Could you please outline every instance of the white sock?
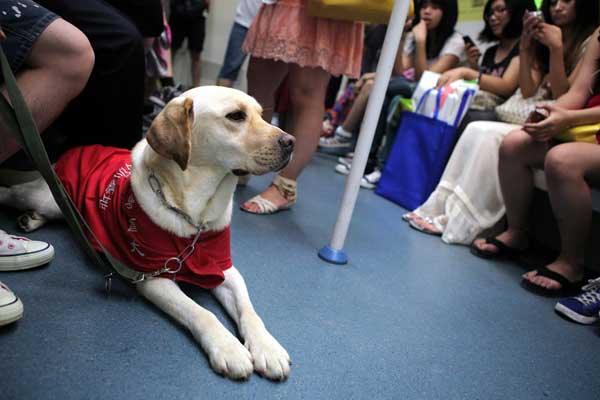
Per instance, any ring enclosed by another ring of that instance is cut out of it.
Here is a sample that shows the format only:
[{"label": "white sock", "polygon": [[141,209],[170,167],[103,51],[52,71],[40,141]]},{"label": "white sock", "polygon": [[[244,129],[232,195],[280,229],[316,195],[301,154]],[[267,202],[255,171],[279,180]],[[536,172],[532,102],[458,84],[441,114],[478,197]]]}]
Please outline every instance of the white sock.
[{"label": "white sock", "polygon": [[352,132],[350,132],[346,131],[341,125],[337,127],[335,131],[335,135],[344,139],[351,139],[353,136]]}]

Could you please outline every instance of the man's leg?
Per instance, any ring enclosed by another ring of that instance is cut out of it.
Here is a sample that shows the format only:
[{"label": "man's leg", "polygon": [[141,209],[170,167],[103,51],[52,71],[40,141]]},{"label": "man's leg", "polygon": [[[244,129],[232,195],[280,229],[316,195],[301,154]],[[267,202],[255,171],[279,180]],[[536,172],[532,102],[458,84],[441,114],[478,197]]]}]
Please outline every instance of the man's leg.
[{"label": "man's leg", "polygon": [[200,86],[201,74],[201,53],[199,52],[190,50],[191,65],[192,85],[194,87]]},{"label": "man's leg", "polygon": [[[31,111],[39,131],[43,132],[61,113],[70,101],[82,91],[90,75],[94,62],[94,54],[89,42],[83,33],[72,25],[54,14],[30,1],[26,1],[28,8],[23,9],[21,18],[1,17],[0,22],[6,36],[3,46],[12,68],[16,73],[17,82]],[[1,126],[0,131],[0,161],[6,159],[17,151],[19,147],[11,133]]]},{"label": "man's leg", "polygon": [[216,85],[221,86],[232,87],[235,81],[237,80],[239,72],[246,58],[246,54],[242,51],[242,45],[245,39],[248,30],[249,29],[241,25],[234,23],[231,30],[226,51],[225,54],[223,64],[217,80]]},{"label": "man's leg", "polygon": [[205,35],[205,17],[200,17],[190,22],[188,33],[188,47],[190,52],[191,64],[192,86],[196,87],[200,85],[201,77],[201,54],[203,50]]}]

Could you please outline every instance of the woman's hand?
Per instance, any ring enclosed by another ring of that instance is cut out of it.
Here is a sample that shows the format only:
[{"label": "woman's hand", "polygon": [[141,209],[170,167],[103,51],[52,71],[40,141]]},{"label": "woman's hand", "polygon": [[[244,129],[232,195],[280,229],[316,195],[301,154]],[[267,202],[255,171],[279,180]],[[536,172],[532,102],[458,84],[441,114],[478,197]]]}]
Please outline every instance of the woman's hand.
[{"label": "woman's hand", "polygon": [[466,68],[460,67],[459,68],[455,68],[447,71],[440,76],[437,83],[436,88],[440,88],[449,84],[457,80],[465,78]]},{"label": "woman's hand", "polygon": [[534,37],[538,26],[541,22],[537,17],[532,16],[526,12],[523,17],[523,26],[521,38],[519,46],[522,52],[529,53],[532,49]]},{"label": "woman's hand", "polygon": [[562,49],[562,34],[561,30],[558,26],[552,25],[544,22],[540,22],[537,26],[533,36],[538,41],[543,44],[551,50]]},{"label": "woman's hand", "polygon": [[466,47],[466,57],[468,65],[473,69],[477,70],[479,67],[479,59],[481,55],[481,53],[479,49],[476,45],[472,44],[467,44]]},{"label": "woman's hand", "polygon": [[534,138],[534,140],[541,142],[545,142],[569,128],[571,124],[569,110],[557,106],[552,104],[544,104],[537,107],[545,110],[549,113],[548,117],[541,121],[536,123],[527,122],[524,126],[523,129]]},{"label": "woman's hand", "polygon": [[418,24],[413,27],[412,30],[414,37],[416,43],[425,43],[425,42],[427,38],[427,30],[425,22],[422,19]]},{"label": "woman's hand", "polygon": [[358,93],[366,81],[367,82],[368,80],[372,80],[376,77],[374,72],[369,72],[371,73],[366,73],[359,78],[355,83],[354,86],[355,93]]}]

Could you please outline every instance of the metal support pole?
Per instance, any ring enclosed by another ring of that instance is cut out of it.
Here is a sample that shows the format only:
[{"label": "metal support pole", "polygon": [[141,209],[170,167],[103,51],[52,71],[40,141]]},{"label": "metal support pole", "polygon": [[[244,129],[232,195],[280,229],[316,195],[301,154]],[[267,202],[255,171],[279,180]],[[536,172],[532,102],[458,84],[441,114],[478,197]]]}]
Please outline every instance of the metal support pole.
[{"label": "metal support pole", "polygon": [[397,0],[394,5],[383,44],[381,56],[377,66],[373,88],[369,98],[355,151],[351,168],[346,184],[337,219],[330,244],[322,248],[317,255],[325,261],[337,264],[347,264],[348,258],[343,249],[344,244],[360,187],[360,182],[367,162],[370,149],[393,67],[409,7],[409,0]]}]

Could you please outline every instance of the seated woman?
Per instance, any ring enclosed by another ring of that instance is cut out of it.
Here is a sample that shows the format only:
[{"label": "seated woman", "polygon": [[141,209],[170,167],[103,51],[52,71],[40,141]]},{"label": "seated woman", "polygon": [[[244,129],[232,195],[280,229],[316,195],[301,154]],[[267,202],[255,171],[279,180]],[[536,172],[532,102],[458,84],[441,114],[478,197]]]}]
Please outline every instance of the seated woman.
[{"label": "seated woman", "polygon": [[[467,58],[467,66],[455,68],[446,72],[440,77],[437,85],[438,89],[459,79],[470,80],[477,80],[480,88],[478,95],[487,94],[495,100],[505,99],[511,96],[517,88],[519,79],[519,40],[522,30],[522,21],[525,10],[533,10],[535,6],[533,0],[488,0],[484,8],[483,17],[485,24],[484,28],[479,35],[479,40],[486,43],[498,42],[486,50],[479,65],[481,54],[478,47],[467,37],[465,42]],[[493,108],[484,110],[471,110],[464,119],[472,121],[477,120],[496,120]],[[468,124],[463,121],[464,127]]]},{"label": "seated woman", "polygon": [[[499,147],[503,137],[521,125],[498,122],[479,121],[469,124],[457,143],[438,185],[425,203],[404,217],[413,227],[423,232],[442,236],[442,240],[447,243],[471,244],[478,235],[497,224],[505,213],[504,202],[501,194],[497,171]],[[524,20],[519,52],[519,88],[513,97],[520,99],[521,108],[530,107],[533,111],[534,101],[529,103],[522,98],[547,99],[556,98],[566,92],[575,73],[577,62],[591,34],[598,25],[598,3],[584,0],[558,1],[545,0],[542,6],[547,23],[527,14]],[[549,51],[549,55],[536,50],[538,46]],[[521,122],[525,123],[525,116]]]},{"label": "seated woman", "polygon": [[553,263],[522,275],[524,282],[530,286],[550,294],[561,294],[580,289],[584,271],[580,263],[583,256],[583,245],[590,231],[592,211],[590,184],[600,184],[600,147],[596,144],[572,142],[553,146],[556,137],[571,127],[600,122],[600,28],[594,34],[599,38],[590,43],[575,80],[568,92],[557,100],[555,104],[542,106],[550,115],[539,123],[526,123],[522,129],[511,132],[503,141],[500,149],[499,172],[502,191],[505,201],[509,228],[492,240],[478,239],[473,245],[476,253],[488,257],[497,257],[517,253],[528,246],[528,213],[534,191],[532,168],[544,167],[550,201],[557,220],[561,239],[561,253]]},{"label": "seated woman", "polygon": [[[457,66],[460,61],[464,56],[464,43],[460,34],[455,31],[458,13],[458,8],[456,0],[426,0],[416,5],[414,25],[407,23],[399,47],[403,51],[398,51],[382,110],[387,110],[392,98],[398,94],[409,98],[414,90],[416,83],[404,76],[410,76],[417,81],[425,70],[429,70],[441,73]],[[369,93],[373,83],[368,81],[360,92],[365,94],[363,100],[357,99],[341,129],[336,132],[337,140],[352,140],[352,136],[359,127],[366,108]],[[384,111],[380,116],[372,148],[379,148],[385,129],[387,113]],[[373,160],[367,165],[366,174],[372,172],[375,165],[376,149],[373,153]],[[349,166],[344,170],[335,169],[341,173],[349,173]],[[373,188],[374,184],[368,183],[366,187]]]}]

